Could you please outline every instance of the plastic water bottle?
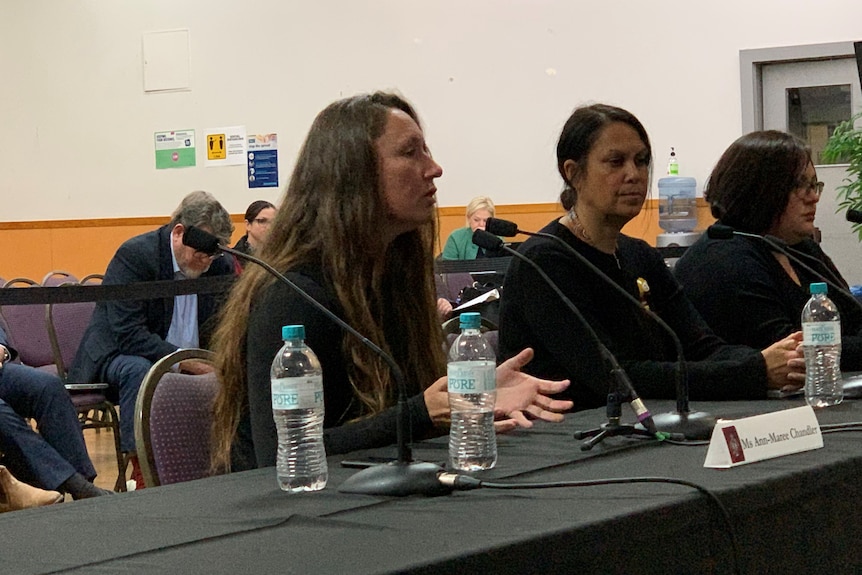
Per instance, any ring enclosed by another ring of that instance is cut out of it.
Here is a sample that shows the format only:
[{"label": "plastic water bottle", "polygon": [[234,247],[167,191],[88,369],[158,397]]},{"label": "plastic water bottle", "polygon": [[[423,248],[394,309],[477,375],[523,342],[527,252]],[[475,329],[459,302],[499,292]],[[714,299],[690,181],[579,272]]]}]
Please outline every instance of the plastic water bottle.
[{"label": "plastic water bottle", "polygon": [[288,493],[322,490],[327,483],[328,471],[323,439],[324,404],[323,395],[322,370],[318,358],[305,343],[305,329],[301,324],[282,327],[282,337],[284,344],[274,358],[271,369],[272,410],[278,434],[277,477],[280,488]]},{"label": "plastic water bottle", "polygon": [[493,468],[497,459],[497,450],[494,426],[494,405],[496,397],[496,360],[493,350],[480,331],[481,318],[479,313],[461,313],[460,318],[461,333],[452,344],[449,352],[448,375],[448,392],[451,415],[449,450],[450,465],[455,470],[474,471]]},{"label": "plastic water bottle", "polygon": [[827,285],[823,283],[810,283],[811,297],[804,307],[802,314],[803,341],[806,369],[806,377],[804,390],[806,401],[811,407],[824,407],[838,404],[843,401],[843,386],[840,368],[841,340],[841,331],[839,313],[836,306],[827,296]]}]

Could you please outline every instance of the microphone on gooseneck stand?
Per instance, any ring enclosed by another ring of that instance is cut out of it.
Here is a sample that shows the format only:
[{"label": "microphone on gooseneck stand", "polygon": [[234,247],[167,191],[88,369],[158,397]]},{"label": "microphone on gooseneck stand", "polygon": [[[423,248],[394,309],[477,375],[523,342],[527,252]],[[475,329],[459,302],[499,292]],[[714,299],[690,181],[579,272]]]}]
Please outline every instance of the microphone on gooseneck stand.
[{"label": "microphone on gooseneck stand", "polygon": [[653,311],[644,307],[641,302],[619,285],[594,264],[561,238],[552,234],[541,232],[529,232],[520,230],[514,222],[490,217],[486,222],[486,231],[497,236],[511,237],[520,234],[550,239],[564,248],[637,308],[643,311],[668,334],[675,347],[677,357],[675,389],[676,393],[676,411],[671,413],[658,414],[653,417],[656,427],[660,431],[683,434],[688,439],[709,439],[716,422],[712,415],[701,411],[691,411],[689,401],[688,372],[682,344],[677,335],[664,320]]},{"label": "microphone on gooseneck stand", "polygon": [[[656,436],[658,432],[654,423],[652,416],[636,392],[628,376],[619,364],[615,357],[600,339],[592,327],[579,310],[542,269],[533,261],[509,247],[495,234],[478,228],[473,235],[473,243],[485,249],[501,249],[531,266],[557,295],[566,306],[579,320],[591,338],[598,346],[601,356],[611,367],[611,374],[623,399],[627,399],[638,420],[646,430],[649,435]],[[588,444],[588,448],[605,436],[601,433],[592,444]],[[607,435],[611,435],[608,429],[604,429]]]},{"label": "microphone on gooseneck stand", "polygon": [[438,477],[444,470],[435,464],[423,462],[414,462],[408,438],[409,428],[409,412],[407,404],[407,390],[402,371],[391,356],[266,262],[258,258],[219,244],[218,237],[193,226],[187,226],[183,236],[183,244],[212,256],[221,251],[254,263],[260,266],[303,298],[341,328],[358,339],[381,358],[388,366],[396,383],[398,396],[397,437],[398,459],[394,462],[366,468],[352,476],[339,487],[341,492],[377,495],[402,496],[415,494],[428,495],[440,495],[450,493],[453,487],[440,483]]}]

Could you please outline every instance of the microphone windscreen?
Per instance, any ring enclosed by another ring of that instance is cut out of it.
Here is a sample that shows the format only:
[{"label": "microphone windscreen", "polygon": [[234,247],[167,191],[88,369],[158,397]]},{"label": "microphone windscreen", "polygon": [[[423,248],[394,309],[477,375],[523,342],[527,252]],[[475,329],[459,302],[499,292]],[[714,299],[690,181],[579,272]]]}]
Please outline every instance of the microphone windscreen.
[{"label": "microphone windscreen", "polygon": [[729,239],[733,237],[734,231],[732,227],[726,225],[718,224],[714,224],[707,228],[707,234],[709,238],[714,239]]},{"label": "microphone windscreen", "polygon": [[508,237],[512,237],[518,235],[518,228],[516,224],[510,221],[491,217],[487,219],[485,226],[486,231],[497,236]]},{"label": "microphone windscreen", "polygon": [[189,226],[185,228],[182,240],[183,244],[208,255],[215,255],[219,250],[219,242],[217,237],[205,231],[194,226]]},{"label": "microphone windscreen", "polygon": [[862,210],[853,209],[849,209],[846,213],[846,217],[847,221],[854,223],[862,223]]},{"label": "microphone windscreen", "polygon": [[476,245],[486,250],[497,250],[503,246],[503,241],[496,235],[487,231],[479,229],[476,229],[473,234],[472,238],[472,242]]}]

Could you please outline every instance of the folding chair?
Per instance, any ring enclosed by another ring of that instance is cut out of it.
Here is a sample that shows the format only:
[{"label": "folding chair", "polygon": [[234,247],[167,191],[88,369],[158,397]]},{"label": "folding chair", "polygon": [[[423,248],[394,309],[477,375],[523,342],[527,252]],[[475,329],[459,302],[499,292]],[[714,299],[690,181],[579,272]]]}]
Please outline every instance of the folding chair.
[{"label": "folding chair", "polygon": [[194,348],[178,350],[156,362],[145,377],[139,390],[135,410],[135,436],[138,458],[145,484],[149,487],[193,480],[213,475],[210,467],[212,410],[218,387],[218,381],[215,373],[200,375],[183,374],[172,371],[173,366],[185,360],[194,359],[212,363],[215,354],[207,350]]}]

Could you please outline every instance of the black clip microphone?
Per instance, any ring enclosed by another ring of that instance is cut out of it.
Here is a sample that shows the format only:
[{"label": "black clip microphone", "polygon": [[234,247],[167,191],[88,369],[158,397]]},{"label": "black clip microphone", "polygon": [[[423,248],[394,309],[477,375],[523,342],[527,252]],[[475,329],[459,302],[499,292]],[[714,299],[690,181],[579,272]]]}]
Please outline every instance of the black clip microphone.
[{"label": "black clip microphone", "polygon": [[628,398],[630,405],[638,420],[651,435],[656,435],[658,431],[650,413],[636,392],[627,374],[622,368],[613,354],[604,344],[589,323],[574,304],[537,264],[522,254],[505,245],[503,241],[494,233],[487,230],[487,221],[486,230],[476,229],[472,239],[473,243],[484,249],[501,249],[531,266],[579,320],[597,345],[604,360],[608,362],[611,367],[611,373],[621,394]]},{"label": "black clip microphone", "polygon": [[425,495],[441,495],[450,493],[452,488],[441,483],[437,477],[445,471],[433,463],[413,462],[411,449],[407,438],[409,427],[409,412],[407,404],[407,393],[403,373],[393,358],[383,350],[266,262],[258,258],[219,244],[217,237],[194,226],[188,226],[183,233],[183,244],[211,256],[221,251],[259,265],[303,298],[341,328],[355,337],[380,357],[388,366],[396,382],[398,393],[397,439],[398,459],[390,463],[373,466],[356,473],[339,487],[339,492],[399,496],[418,494]]},{"label": "black clip microphone", "polygon": [[540,237],[552,240],[564,248],[637,308],[642,310],[668,334],[675,346],[677,357],[676,384],[676,412],[656,415],[654,419],[657,430],[673,433],[679,433],[692,440],[709,439],[716,422],[713,416],[705,412],[691,411],[689,403],[688,372],[682,344],[673,329],[659,316],[651,310],[645,308],[640,302],[581,254],[561,238],[552,234],[520,230],[514,222],[496,218],[487,218],[485,231],[498,236],[510,237],[519,234]]}]

